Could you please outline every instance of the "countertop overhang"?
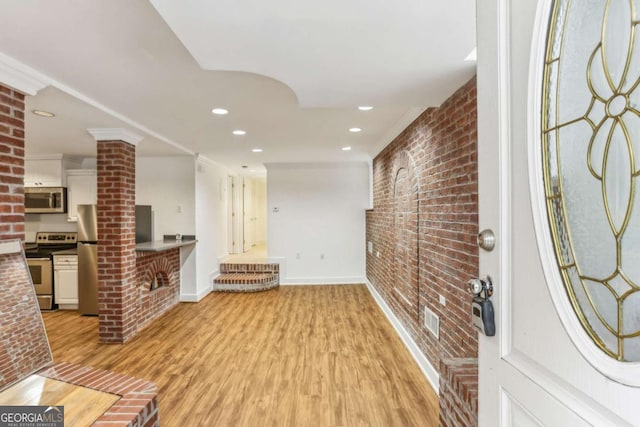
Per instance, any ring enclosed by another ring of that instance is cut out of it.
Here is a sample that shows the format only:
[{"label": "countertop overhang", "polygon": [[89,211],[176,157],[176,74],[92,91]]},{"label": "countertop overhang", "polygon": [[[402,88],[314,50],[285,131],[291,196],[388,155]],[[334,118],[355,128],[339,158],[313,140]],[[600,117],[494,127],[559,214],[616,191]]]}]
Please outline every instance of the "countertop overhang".
[{"label": "countertop overhang", "polygon": [[176,248],[193,245],[198,241],[195,239],[184,239],[184,238],[180,240],[172,239],[167,239],[155,241],[136,244],[135,250],[138,252],[159,252]]}]

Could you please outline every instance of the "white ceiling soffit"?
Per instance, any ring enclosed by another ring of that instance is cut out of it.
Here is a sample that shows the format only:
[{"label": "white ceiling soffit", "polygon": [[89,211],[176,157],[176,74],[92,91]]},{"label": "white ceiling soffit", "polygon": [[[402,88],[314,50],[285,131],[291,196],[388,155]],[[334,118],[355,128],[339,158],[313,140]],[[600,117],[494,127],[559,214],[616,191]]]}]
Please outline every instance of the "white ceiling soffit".
[{"label": "white ceiling soffit", "polygon": [[231,0],[221,1],[199,0],[149,0],[203,69],[245,71],[272,77],[291,87],[302,107],[351,107],[365,103],[377,105],[428,106],[438,105],[453,93],[463,78],[471,75],[475,64],[459,65],[475,45],[475,2],[471,0],[405,0],[400,2],[385,0],[326,0],[313,2],[296,0]]},{"label": "white ceiling soffit", "polygon": [[[241,173],[247,168],[264,171],[264,162],[341,162],[370,160],[425,108],[439,105],[474,74],[476,65],[463,60],[475,45],[474,0],[339,1],[305,1],[208,0],[154,1],[140,0],[0,0],[0,52],[43,75],[50,86],[27,98],[27,108],[55,112],[56,118],[48,119],[26,114],[26,150],[28,154],[63,153],[73,155],[89,155],[95,151],[95,142],[85,129],[97,127],[125,128],[144,136],[136,150],[141,155],[200,155]],[[227,107],[229,115],[213,116],[211,108]],[[375,109],[362,113],[355,106],[373,104]],[[243,137],[231,133],[238,128],[247,132]],[[359,134],[347,131],[351,127],[363,128]]]}]

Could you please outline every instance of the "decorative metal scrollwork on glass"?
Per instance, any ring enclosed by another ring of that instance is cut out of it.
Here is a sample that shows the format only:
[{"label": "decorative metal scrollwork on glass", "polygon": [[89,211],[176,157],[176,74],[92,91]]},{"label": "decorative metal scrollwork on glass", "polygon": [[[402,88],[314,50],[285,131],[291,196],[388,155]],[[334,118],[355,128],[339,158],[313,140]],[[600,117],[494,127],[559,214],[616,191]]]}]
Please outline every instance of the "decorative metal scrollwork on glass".
[{"label": "decorative metal scrollwork on glass", "polygon": [[542,101],[542,147],[547,211],[557,259],[567,294],[583,327],[601,350],[614,359],[627,362],[640,362],[640,206],[637,196],[640,167],[640,0],[556,0],[553,6],[547,42]]}]

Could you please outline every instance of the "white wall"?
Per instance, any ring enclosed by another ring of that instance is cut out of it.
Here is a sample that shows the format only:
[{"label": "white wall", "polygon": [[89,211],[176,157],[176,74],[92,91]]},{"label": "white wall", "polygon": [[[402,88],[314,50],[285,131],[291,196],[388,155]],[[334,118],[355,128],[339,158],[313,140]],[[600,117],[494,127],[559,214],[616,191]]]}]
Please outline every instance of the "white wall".
[{"label": "white wall", "polygon": [[219,273],[218,258],[228,253],[228,232],[227,227],[228,221],[227,184],[228,170],[218,164],[204,160],[198,160],[196,164],[195,185],[196,204],[195,217],[196,236],[198,240],[196,251],[196,286],[189,294],[183,293],[182,300],[195,301],[199,300],[210,292],[213,278]]},{"label": "white wall", "polygon": [[53,232],[77,232],[77,223],[67,221],[67,214],[25,214],[25,236],[26,242],[34,242],[35,240],[36,233],[40,231]]},{"label": "white wall", "polygon": [[369,175],[368,164],[356,163],[267,164],[267,185],[268,251],[270,260],[281,263],[281,283],[365,283],[365,211],[369,202]]},{"label": "white wall", "polygon": [[254,204],[253,202],[254,215],[256,219],[256,227],[255,242],[259,244],[262,243],[266,243],[267,239],[267,186],[265,178],[254,178],[253,191],[254,189]]},{"label": "white wall", "polygon": [[154,240],[161,240],[165,234],[195,234],[195,159],[190,156],[176,156],[172,157],[136,157],[136,205],[151,205],[154,213]]}]

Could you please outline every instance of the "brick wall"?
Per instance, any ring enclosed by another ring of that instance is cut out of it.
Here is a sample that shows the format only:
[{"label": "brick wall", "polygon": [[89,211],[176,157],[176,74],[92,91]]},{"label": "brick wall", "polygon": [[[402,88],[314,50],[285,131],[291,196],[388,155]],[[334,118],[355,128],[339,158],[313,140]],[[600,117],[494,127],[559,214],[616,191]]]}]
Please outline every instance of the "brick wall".
[{"label": "brick wall", "polygon": [[[136,252],[137,283],[139,297],[138,308],[136,313],[138,329],[142,327],[168,310],[179,302],[180,286],[180,248],[176,248],[165,251],[159,252]],[[159,287],[150,291],[150,284],[154,277],[159,277]]]},{"label": "brick wall", "polygon": [[0,282],[2,286],[2,298],[0,298],[0,361],[0,390],[51,363],[52,359],[38,305],[26,262],[20,251],[20,245],[16,245],[17,252],[0,255]]},{"label": "brick wall", "polygon": [[[477,180],[476,79],[472,78],[438,108],[430,108],[421,115],[375,158],[373,163],[374,209],[367,212],[367,241],[373,242],[373,254],[367,254],[367,277],[387,302],[433,366],[440,370],[442,359],[477,358],[477,333],[470,324],[470,298],[466,290],[466,283],[470,278],[478,276],[478,250],[475,239],[478,232]],[[439,339],[435,338],[423,325],[425,306],[440,317]],[[447,298],[445,307],[439,303],[439,296]],[[445,385],[444,390],[456,390]]]},{"label": "brick wall", "polygon": [[16,239],[24,240],[24,158],[25,154],[24,147],[24,116],[25,100],[24,95],[0,84],[0,240],[11,239]]},{"label": "brick wall", "polygon": [[122,141],[99,141],[97,145],[98,207],[98,292],[100,341],[107,343],[124,343],[136,333],[136,304],[138,300],[136,270],[135,239],[135,146]]}]

